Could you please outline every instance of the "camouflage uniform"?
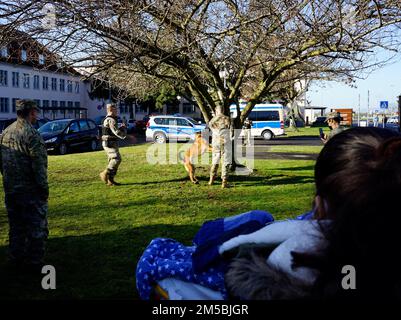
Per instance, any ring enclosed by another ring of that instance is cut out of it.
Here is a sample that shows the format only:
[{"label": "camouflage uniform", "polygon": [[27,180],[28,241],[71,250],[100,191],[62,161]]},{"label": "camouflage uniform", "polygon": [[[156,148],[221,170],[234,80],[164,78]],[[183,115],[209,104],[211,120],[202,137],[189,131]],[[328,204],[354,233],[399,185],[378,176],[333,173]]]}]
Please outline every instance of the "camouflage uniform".
[{"label": "camouflage uniform", "polygon": [[244,122],[243,128],[244,130],[244,145],[250,145],[251,143],[251,134],[252,122],[251,120],[247,118]]},{"label": "camouflage uniform", "polygon": [[103,124],[102,145],[108,157],[108,164],[106,170],[108,179],[112,182],[114,182],[114,178],[117,173],[118,168],[121,162],[121,156],[119,150],[118,139],[125,139],[126,135],[126,128],[118,128],[117,117],[107,116],[104,121]]},{"label": "camouflage uniform", "polygon": [[[33,264],[41,264],[45,251],[45,243],[48,237],[47,211],[48,207],[47,201],[48,197],[47,162],[47,151],[43,140],[37,130],[26,119],[19,117],[16,121],[3,131],[0,141],[0,168],[3,175],[3,181],[5,196],[5,203],[8,214],[9,226],[9,253],[11,261]],[[16,110],[37,108],[33,101],[22,101],[18,100]]]},{"label": "camouflage uniform", "polygon": [[223,181],[223,186],[227,182],[228,176],[228,172],[232,159],[232,148],[231,133],[230,129],[231,125],[229,117],[223,114],[219,114],[212,118],[209,123],[209,127],[212,132],[212,164],[210,174],[210,180],[209,184],[212,184],[214,180],[217,175],[218,168],[221,158],[223,160],[221,177]]}]

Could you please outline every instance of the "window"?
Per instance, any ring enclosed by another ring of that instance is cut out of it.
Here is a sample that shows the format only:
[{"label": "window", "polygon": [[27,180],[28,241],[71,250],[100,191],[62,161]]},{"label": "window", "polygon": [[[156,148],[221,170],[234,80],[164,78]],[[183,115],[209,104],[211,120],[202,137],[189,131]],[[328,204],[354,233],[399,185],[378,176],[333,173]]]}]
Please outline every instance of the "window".
[{"label": "window", "polygon": [[72,93],[72,81],[71,80],[67,80],[67,92]]},{"label": "window", "polygon": [[63,101],[58,102],[60,103],[60,108],[65,108],[66,107],[66,103],[67,102]]},{"label": "window", "polygon": [[177,119],[177,125],[179,126],[183,126],[192,127],[192,126],[187,120],[183,119]]},{"label": "window", "polygon": [[0,53],[1,57],[6,58],[8,57],[8,48],[6,47],[2,47]]},{"label": "window", "polygon": [[162,125],[166,125],[168,124],[167,119],[163,118],[155,118],[154,121],[156,124]]},{"label": "window", "polygon": [[37,107],[41,108],[40,107],[40,100],[34,100],[36,103]]},{"label": "window", "polygon": [[94,129],[98,127],[97,126],[93,121],[88,120],[89,127],[90,129]]},{"label": "window", "polygon": [[48,108],[49,106],[49,100],[43,100],[43,108]]},{"label": "window", "polygon": [[78,101],[79,102],[75,102],[75,108],[80,108],[80,102]]},{"label": "window", "polygon": [[80,120],[79,123],[81,131],[89,130],[90,129],[86,120]]},{"label": "window", "polygon": [[42,86],[43,90],[48,90],[49,80],[47,76],[43,76],[42,82]]},{"label": "window", "polygon": [[13,87],[17,87],[18,89],[19,85],[19,72],[12,72],[12,85]]},{"label": "window", "polygon": [[38,90],[39,88],[39,77],[38,75],[34,75],[33,80],[33,89],[34,89]]},{"label": "window", "polygon": [[16,101],[20,99],[18,98],[13,98],[12,101],[12,112],[15,113],[16,111]]},{"label": "window", "polygon": [[51,78],[51,87],[52,91],[57,91],[57,78]]},{"label": "window", "polygon": [[52,100],[51,103],[52,108],[57,108],[58,106],[58,101],[56,101]]},{"label": "window", "polygon": [[45,59],[43,54],[39,54],[39,63],[40,65],[44,65]]},{"label": "window", "polygon": [[26,61],[27,59],[27,51],[24,49],[22,49],[21,52],[21,59],[22,61]]},{"label": "window", "polygon": [[279,115],[279,111],[260,111],[258,112],[257,113],[257,121],[279,121],[280,119]]},{"label": "window", "polygon": [[68,101],[67,104],[69,110],[68,113],[71,114],[73,113],[73,102],[72,101]]},{"label": "window", "polygon": [[30,85],[30,75],[26,73],[24,73],[23,76],[23,88],[29,89]]},{"label": "window", "polygon": [[8,113],[9,111],[9,98],[0,98],[0,112],[3,113]]},{"label": "window", "polygon": [[72,122],[70,126],[68,132],[70,133],[77,132],[81,131],[79,129],[78,122],[74,121],[75,122]]},{"label": "window", "polygon": [[183,103],[183,112],[184,114],[193,113],[195,112],[195,106],[193,104],[189,103]]},{"label": "window", "polygon": [[4,70],[0,70],[0,86],[7,86],[8,84],[8,71]]},{"label": "window", "polygon": [[79,82],[76,81],[75,84],[75,93],[77,93],[78,95],[80,88]]},{"label": "window", "polygon": [[64,92],[65,90],[65,81],[64,79],[60,79],[59,82],[59,84],[60,92]]}]

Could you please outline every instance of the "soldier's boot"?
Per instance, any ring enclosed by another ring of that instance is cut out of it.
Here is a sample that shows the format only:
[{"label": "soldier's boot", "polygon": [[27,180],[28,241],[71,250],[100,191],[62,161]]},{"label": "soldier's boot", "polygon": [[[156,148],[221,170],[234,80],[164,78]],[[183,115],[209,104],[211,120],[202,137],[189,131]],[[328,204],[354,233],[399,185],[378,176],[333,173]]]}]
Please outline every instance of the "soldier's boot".
[{"label": "soldier's boot", "polygon": [[222,182],[221,188],[227,188],[231,186],[228,184],[228,180],[227,179],[223,179]]},{"label": "soldier's boot", "polygon": [[99,175],[101,180],[106,184],[108,184],[108,172],[109,171],[106,170],[102,171]]},{"label": "soldier's boot", "polygon": [[113,176],[109,176],[107,185],[110,186],[119,186],[122,184],[115,181]]},{"label": "soldier's boot", "polygon": [[210,179],[208,185],[213,185],[213,184],[215,180],[217,175],[218,165],[212,165],[210,173]]}]

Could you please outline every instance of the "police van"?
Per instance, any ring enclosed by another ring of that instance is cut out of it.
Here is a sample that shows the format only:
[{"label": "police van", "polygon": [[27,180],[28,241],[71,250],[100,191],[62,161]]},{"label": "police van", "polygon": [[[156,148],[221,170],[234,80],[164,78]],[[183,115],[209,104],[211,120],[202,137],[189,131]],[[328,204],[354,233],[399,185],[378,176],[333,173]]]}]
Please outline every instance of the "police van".
[{"label": "police van", "polygon": [[[263,103],[261,104],[256,104],[248,116],[248,117],[252,122],[251,135],[254,137],[261,137],[266,140],[269,140],[276,136],[283,135],[284,133],[284,115],[283,106],[279,104],[271,104]],[[237,116],[237,109],[235,105],[231,105],[230,108],[231,117],[234,118]],[[244,110],[246,103],[240,103],[240,111]],[[243,132],[239,135],[242,136]]]},{"label": "police van", "polygon": [[146,141],[153,141],[157,143],[164,143],[170,140],[177,140],[181,141],[186,140],[194,140],[196,131],[197,133],[205,129],[206,125],[200,123],[189,117],[183,117],[163,115],[157,116],[151,116],[146,126]]}]

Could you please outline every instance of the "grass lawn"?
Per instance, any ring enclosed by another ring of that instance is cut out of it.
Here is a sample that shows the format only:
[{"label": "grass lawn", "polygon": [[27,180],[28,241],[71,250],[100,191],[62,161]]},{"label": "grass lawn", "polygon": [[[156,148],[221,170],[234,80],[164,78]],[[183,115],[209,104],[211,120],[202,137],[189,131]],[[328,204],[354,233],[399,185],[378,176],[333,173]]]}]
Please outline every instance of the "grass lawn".
[{"label": "grass lawn", "polygon": [[[182,164],[162,165],[147,164],[146,153],[149,144],[121,148],[123,160],[116,180],[125,184],[119,187],[107,187],[99,179],[98,174],[106,165],[106,156],[103,151],[62,156],[49,156],[49,180],[50,184],[49,217],[50,235],[47,248],[46,262],[55,266],[57,273],[57,290],[44,291],[40,287],[40,280],[32,282],[31,278],[25,278],[6,270],[6,255],[8,224],[4,205],[0,210],[0,298],[36,299],[51,298],[117,298],[138,299],[135,287],[135,270],[138,259],[146,246],[154,237],[170,237],[189,245],[194,235],[205,220],[233,215],[255,209],[269,210],[278,219],[293,217],[310,209],[314,189],[313,180],[314,161],[296,160],[255,160],[256,171],[249,177],[232,177],[232,188],[222,190],[219,184],[209,187],[207,183],[209,166],[202,166],[197,169],[200,185],[191,185]],[[2,191],[0,201],[4,203]]]},{"label": "grass lawn", "polygon": [[[285,137],[304,136],[314,136],[318,137],[319,135],[319,127],[305,127],[297,128],[297,130],[290,128],[287,127],[283,130],[285,130],[285,135],[277,137],[278,138]],[[329,133],[330,131],[329,127],[322,127],[324,133]]]}]

